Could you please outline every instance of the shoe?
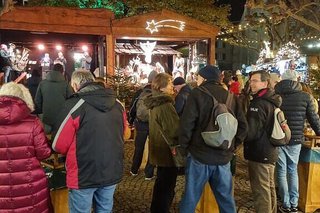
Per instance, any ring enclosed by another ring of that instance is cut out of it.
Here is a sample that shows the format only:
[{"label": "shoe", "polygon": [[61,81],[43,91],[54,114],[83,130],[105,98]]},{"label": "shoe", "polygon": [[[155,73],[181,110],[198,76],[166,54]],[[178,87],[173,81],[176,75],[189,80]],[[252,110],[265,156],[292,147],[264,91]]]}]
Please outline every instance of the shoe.
[{"label": "shoe", "polygon": [[292,209],[291,207],[291,213],[298,213],[298,208],[297,207],[293,207]]},{"label": "shoe", "polygon": [[146,182],[147,181],[150,181],[154,179],[156,177],[154,176],[150,177],[145,177]]},{"label": "shoe", "polygon": [[280,206],[279,209],[280,212],[283,213],[290,213],[291,211],[291,209],[289,208],[285,208],[287,207]]},{"label": "shoe", "polygon": [[137,176],[139,174],[135,173],[132,173],[134,172],[130,171],[131,176]]}]

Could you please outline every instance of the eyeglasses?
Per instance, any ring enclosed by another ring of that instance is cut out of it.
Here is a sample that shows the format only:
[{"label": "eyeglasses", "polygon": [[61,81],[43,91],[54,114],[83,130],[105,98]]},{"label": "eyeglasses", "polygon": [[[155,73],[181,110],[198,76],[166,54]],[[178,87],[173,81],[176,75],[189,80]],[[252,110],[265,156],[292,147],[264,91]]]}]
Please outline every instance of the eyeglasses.
[{"label": "eyeglasses", "polygon": [[250,80],[249,83],[253,83],[264,82],[256,79],[252,79],[254,80]]}]

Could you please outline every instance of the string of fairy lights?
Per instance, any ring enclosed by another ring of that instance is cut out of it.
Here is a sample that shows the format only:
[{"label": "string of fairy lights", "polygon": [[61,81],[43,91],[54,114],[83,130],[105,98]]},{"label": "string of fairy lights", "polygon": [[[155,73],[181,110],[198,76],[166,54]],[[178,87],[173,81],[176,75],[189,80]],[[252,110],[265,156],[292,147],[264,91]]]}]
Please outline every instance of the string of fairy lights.
[{"label": "string of fairy lights", "polygon": [[[262,43],[264,39],[259,40],[261,41],[249,39],[237,39],[233,37],[226,37],[228,36],[235,35],[236,38],[236,33],[239,33],[248,30],[252,30],[255,28],[262,29],[266,30],[261,34],[267,34],[267,27],[263,27],[264,24],[268,21],[264,18],[260,18],[253,24],[248,23],[244,23],[237,25],[229,27],[226,29],[218,33],[217,41],[221,41],[234,45],[241,46],[256,45]],[[302,42],[309,42],[315,41],[320,42],[320,36],[316,35],[306,35],[308,36],[298,37],[293,39],[292,41],[297,43]],[[310,48],[319,46],[318,44],[312,45],[307,46]],[[269,21],[273,19],[272,17],[269,17]]]},{"label": "string of fairy lights", "polygon": [[[253,44],[259,44],[264,41],[262,41],[246,39],[238,39],[222,37],[217,37],[217,40],[220,41],[235,45],[241,46]],[[311,42],[316,41],[314,42],[320,42],[320,36],[304,36],[306,37],[296,38],[291,41],[296,42]],[[318,47],[319,45],[319,43],[318,44],[311,46],[313,44],[308,45],[309,48],[314,47]]]}]

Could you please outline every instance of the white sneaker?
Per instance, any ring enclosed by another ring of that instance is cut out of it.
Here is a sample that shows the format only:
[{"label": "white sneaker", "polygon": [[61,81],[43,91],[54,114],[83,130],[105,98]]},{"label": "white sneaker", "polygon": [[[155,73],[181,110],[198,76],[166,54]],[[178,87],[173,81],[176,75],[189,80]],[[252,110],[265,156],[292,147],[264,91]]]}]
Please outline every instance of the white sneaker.
[{"label": "white sneaker", "polygon": [[146,182],[147,181],[150,181],[154,179],[156,177],[154,176],[150,177],[145,177]]},{"label": "white sneaker", "polygon": [[131,176],[137,176],[139,174],[135,173],[132,173],[134,172],[130,171]]}]

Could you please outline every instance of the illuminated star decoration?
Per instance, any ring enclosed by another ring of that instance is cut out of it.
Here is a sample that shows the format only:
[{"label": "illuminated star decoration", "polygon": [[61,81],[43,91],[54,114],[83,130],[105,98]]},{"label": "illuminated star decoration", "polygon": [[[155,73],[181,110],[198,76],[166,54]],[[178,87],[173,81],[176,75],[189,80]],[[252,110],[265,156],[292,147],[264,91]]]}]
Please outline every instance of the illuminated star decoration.
[{"label": "illuminated star decoration", "polygon": [[183,31],[185,27],[185,22],[177,20],[167,19],[169,20],[162,20],[158,22],[154,21],[156,20],[148,21],[146,22],[147,24],[146,30],[149,30],[152,35],[153,33],[154,32],[158,32],[158,28],[165,28],[165,27],[169,28],[173,28],[177,29],[181,31]]}]

